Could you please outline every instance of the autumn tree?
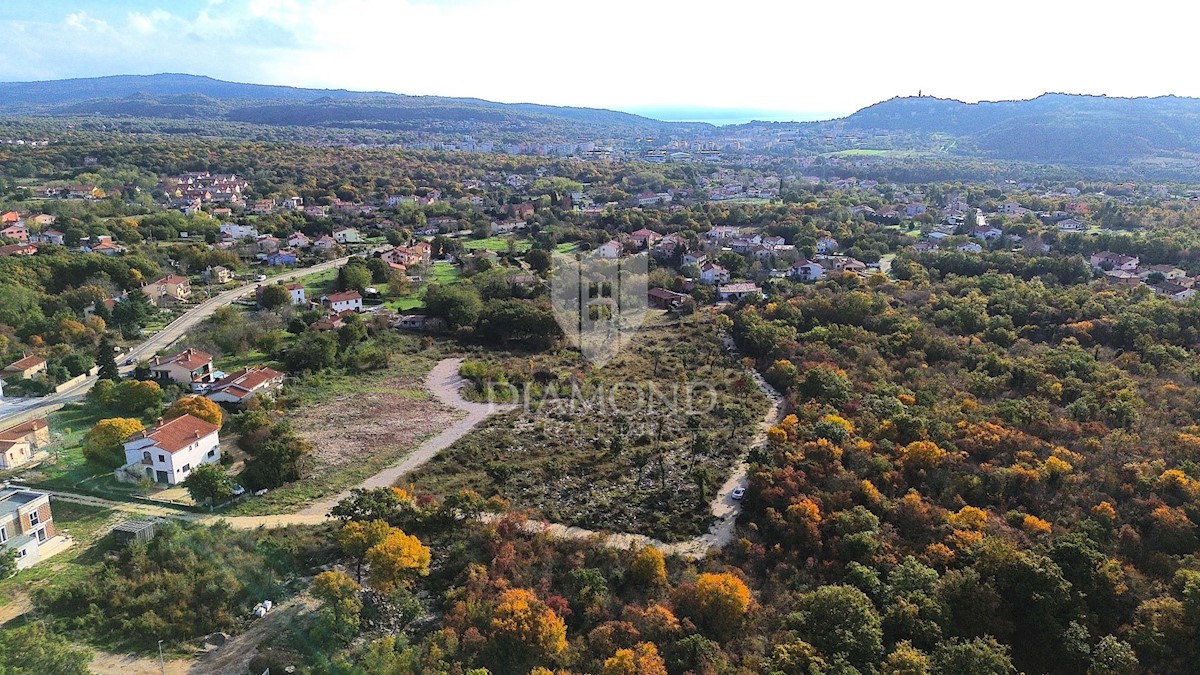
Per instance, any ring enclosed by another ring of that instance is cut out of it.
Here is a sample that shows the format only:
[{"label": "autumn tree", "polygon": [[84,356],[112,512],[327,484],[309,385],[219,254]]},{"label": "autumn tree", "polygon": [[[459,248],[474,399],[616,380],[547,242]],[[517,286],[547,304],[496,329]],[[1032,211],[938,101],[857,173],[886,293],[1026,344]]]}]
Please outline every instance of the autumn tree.
[{"label": "autumn tree", "polygon": [[144,417],[157,417],[161,409],[163,393],[162,389],[158,383],[151,381],[127,380],[116,385],[113,398],[114,404],[120,411],[130,415],[136,415]]},{"label": "autumn tree", "polygon": [[376,546],[382,543],[393,533],[400,531],[390,526],[385,520],[372,520],[367,522],[355,521],[350,521],[344,524],[337,534],[337,539],[344,553],[355,560],[357,581],[361,583],[362,566],[366,559],[369,551]]},{"label": "autumn tree", "polygon": [[330,646],[344,645],[357,635],[360,624],[363,603],[359,593],[361,586],[344,573],[339,571],[327,571],[316,576],[310,587],[310,593],[322,603],[313,630],[318,643]]},{"label": "autumn tree", "polygon": [[501,594],[492,615],[489,628],[494,647],[498,655],[515,664],[526,662],[536,662],[558,656],[566,650],[567,646],[565,621],[528,589],[508,589]]},{"label": "autumn tree", "polygon": [[367,551],[366,559],[369,565],[368,578],[372,586],[386,594],[396,588],[407,587],[415,576],[428,575],[431,558],[430,550],[416,537],[405,533],[397,529],[393,529],[382,542],[375,545]]},{"label": "autumn tree", "polygon": [[83,446],[84,456],[93,463],[109,468],[114,468],[125,464],[124,444],[130,437],[144,429],[140,421],[130,418],[107,418],[99,421],[85,436]]},{"label": "autumn tree", "polygon": [[219,405],[204,396],[193,395],[180,398],[163,413],[163,419],[172,419],[186,415],[191,415],[220,427],[223,421],[223,412]]},{"label": "autumn tree", "polygon": [[632,649],[621,649],[616,651],[614,655],[604,662],[601,675],[667,675],[666,666],[656,647],[653,643],[641,642]]},{"label": "autumn tree", "polygon": [[706,573],[699,576],[693,586],[680,588],[680,606],[689,609],[692,617],[697,623],[706,627],[715,635],[722,637],[730,636],[750,607],[750,591],[742,580],[730,573]]},{"label": "autumn tree", "polygon": [[664,586],[667,581],[664,555],[657,548],[648,545],[636,553],[630,567],[630,572],[634,581],[645,588],[652,589]]}]

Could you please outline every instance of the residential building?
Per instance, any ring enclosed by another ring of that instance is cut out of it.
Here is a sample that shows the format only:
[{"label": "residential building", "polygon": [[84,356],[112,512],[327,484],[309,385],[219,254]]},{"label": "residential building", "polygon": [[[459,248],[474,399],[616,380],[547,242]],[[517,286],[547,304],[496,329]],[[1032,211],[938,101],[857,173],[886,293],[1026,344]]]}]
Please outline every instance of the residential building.
[{"label": "residential building", "polygon": [[187,278],[179,275],[168,275],[143,286],[142,290],[152,302],[160,305],[189,299],[191,294],[190,284]]},{"label": "residential building", "polygon": [[606,259],[616,259],[621,255],[623,248],[620,242],[612,240],[598,246],[594,250],[595,257]]},{"label": "residential building", "polygon": [[829,254],[838,250],[839,244],[836,240],[830,237],[823,237],[816,242],[816,253]]},{"label": "residential building", "polygon": [[723,301],[739,301],[746,297],[762,297],[762,290],[757,284],[745,282],[718,286],[717,293],[719,299]]},{"label": "residential building", "polygon": [[672,309],[681,305],[686,301],[690,299],[688,295],[661,288],[653,288],[648,291],[648,307],[655,309]]},{"label": "residential building", "polygon": [[29,379],[38,374],[46,372],[47,366],[47,362],[45,358],[33,355],[29,355],[4,367],[0,373],[11,376],[14,375],[22,379]]},{"label": "residential building", "polygon": [[283,373],[264,367],[250,367],[229,375],[214,383],[206,396],[215,402],[233,405],[243,405],[256,396],[268,395],[278,390],[282,386],[284,379]]},{"label": "residential building", "polygon": [[171,382],[195,389],[206,386],[215,380],[215,371],[213,363],[213,357],[209,354],[195,349],[189,348],[177,354],[166,359],[156,356],[152,360],[150,366],[151,377],[160,382]]},{"label": "residential building", "polygon": [[653,246],[664,237],[657,232],[646,228],[642,228],[633,232],[629,235],[631,240],[640,248],[648,248]]},{"label": "residential building", "polygon": [[56,536],[56,529],[51,508],[49,494],[21,488],[5,487],[0,490],[0,546],[15,551],[17,568],[25,569],[39,562],[43,556],[42,548]]},{"label": "residential building", "polygon": [[794,262],[789,273],[790,277],[797,280],[806,282],[817,281],[825,277],[825,270],[823,266],[818,263],[802,259]]},{"label": "residential building", "polygon": [[254,226],[229,223],[222,223],[219,228],[221,234],[224,238],[237,240],[249,238],[256,238],[260,235],[258,231]]},{"label": "residential building", "polygon": [[8,244],[0,247],[0,257],[19,256],[31,256],[37,254],[37,246],[27,243]]},{"label": "residential building", "polygon": [[33,460],[37,452],[49,444],[51,439],[49,428],[44,419],[35,419],[8,428],[0,431],[0,469],[10,469],[20,466]]},{"label": "residential building", "polygon": [[700,276],[701,283],[712,285],[728,283],[730,278],[730,274],[728,270],[720,265],[711,262],[707,262],[701,267]]},{"label": "residential building", "polygon": [[43,231],[35,237],[36,242],[60,245],[65,245],[65,235],[63,232],[53,229],[48,229]]},{"label": "residential building", "polygon": [[332,312],[339,313],[346,311],[353,311],[358,312],[362,311],[362,296],[356,291],[346,291],[323,296],[320,299],[321,304],[329,308]]},{"label": "residential building", "polygon": [[1075,232],[1084,231],[1088,228],[1087,224],[1074,218],[1068,218],[1057,223],[1058,230],[1068,232]]},{"label": "residential building", "polygon": [[1089,261],[1092,267],[1097,269],[1112,270],[1119,270],[1133,272],[1138,268],[1140,261],[1138,257],[1121,254],[1108,251],[1103,251],[1091,255]]},{"label": "residential building", "polygon": [[168,421],[161,420],[154,426],[131,436],[124,445],[126,473],[150,479],[156,483],[174,485],[183,482],[195,468],[202,464],[219,462],[221,452],[219,444],[219,428],[211,422],[186,414]]},{"label": "residential building", "polygon": [[264,259],[266,264],[273,267],[281,266],[294,265],[298,263],[298,258],[295,254],[284,251],[280,251],[269,255]]},{"label": "residential building", "polygon": [[335,242],[341,245],[355,243],[359,243],[361,239],[359,232],[355,228],[345,227],[338,227],[333,230],[332,235]]},{"label": "residential building", "polygon": [[230,282],[234,279],[234,272],[223,266],[219,266],[210,267],[206,269],[202,276],[209,284],[222,284]]},{"label": "residential building", "polygon": [[21,243],[28,243],[29,239],[29,233],[27,228],[23,223],[7,225],[0,230],[0,238],[6,238],[13,239]]}]

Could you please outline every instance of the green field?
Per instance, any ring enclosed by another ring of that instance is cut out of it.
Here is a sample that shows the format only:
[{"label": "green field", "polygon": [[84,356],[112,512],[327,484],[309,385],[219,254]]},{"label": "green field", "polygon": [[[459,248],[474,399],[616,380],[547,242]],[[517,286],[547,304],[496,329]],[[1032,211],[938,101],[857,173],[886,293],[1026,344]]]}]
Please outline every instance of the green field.
[{"label": "green field", "polygon": [[94,574],[103,563],[101,554],[92,548],[92,544],[116,521],[113,510],[56,500],[53,505],[53,515],[59,534],[68,533],[76,542],[74,546],[31,568],[21,571],[11,578],[0,581],[0,605],[4,605],[21,596],[43,587],[70,584]]},{"label": "green field", "polygon": [[[414,285],[405,296],[385,301],[383,306],[396,311],[408,311],[423,308],[424,304],[423,298],[428,284],[423,283],[418,285]],[[425,278],[425,282],[433,282],[441,284],[449,284],[458,282],[461,278],[461,273],[458,267],[452,263],[439,261],[433,263],[431,274]]]},{"label": "green field", "polygon": [[533,244],[529,240],[511,236],[494,236],[483,239],[463,241],[463,247],[467,250],[489,250],[501,253],[508,251],[510,242],[512,242],[513,250],[519,253],[523,253],[531,248]]}]

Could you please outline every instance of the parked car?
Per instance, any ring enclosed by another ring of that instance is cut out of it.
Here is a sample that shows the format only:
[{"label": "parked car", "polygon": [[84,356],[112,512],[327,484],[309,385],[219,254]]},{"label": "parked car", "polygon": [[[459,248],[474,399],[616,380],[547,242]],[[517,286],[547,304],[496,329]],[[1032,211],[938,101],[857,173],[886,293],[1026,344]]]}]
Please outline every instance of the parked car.
[{"label": "parked car", "polygon": [[746,491],[745,488],[739,487],[733,490],[731,494],[732,500],[741,500],[744,496]]}]

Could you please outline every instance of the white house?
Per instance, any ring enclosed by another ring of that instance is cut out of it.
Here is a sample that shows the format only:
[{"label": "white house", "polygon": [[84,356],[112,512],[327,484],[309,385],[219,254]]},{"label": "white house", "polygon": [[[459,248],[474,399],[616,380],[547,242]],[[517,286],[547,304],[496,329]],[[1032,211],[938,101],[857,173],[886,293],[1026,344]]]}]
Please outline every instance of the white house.
[{"label": "white house", "polygon": [[823,266],[818,263],[802,259],[796,261],[792,266],[790,272],[790,276],[794,279],[802,281],[816,281],[825,277],[825,270]]},{"label": "white house", "polygon": [[1073,218],[1068,218],[1068,219],[1057,222],[1057,227],[1060,231],[1071,232],[1085,231],[1088,227],[1086,223]]},{"label": "white house", "polygon": [[977,226],[972,231],[970,237],[977,238],[986,241],[995,241],[1002,237],[1003,232],[998,228],[987,226]]},{"label": "white house", "polygon": [[717,264],[709,262],[704,264],[701,269],[700,276],[701,283],[712,285],[726,283],[729,281],[730,277],[729,271],[725,268]]},{"label": "white house", "polygon": [[214,375],[213,358],[210,354],[190,348],[165,359],[155,356],[150,365],[151,377],[161,382],[172,382],[197,389],[202,387],[213,381]]},{"label": "white house", "polygon": [[292,305],[303,305],[307,304],[307,300],[305,291],[305,287],[301,284],[295,283],[285,285],[285,287],[289,292],[291,299]]},{"label": "white house", "polygon": [[202,464],[218,462],[220,458],[219,429],[216,425],[191,415],[185,415],[166,421],[161,421],[153,427],[133,435],[124,445],[127,473],[145,477],[157,483],[172,485],[179,484],[189,476],[193,469]]},{"label": "white house", "polygon": [[839,244],[836,240],[830,237],[823,237],[817,241],[816,248],[816,253],[827,254],[832,253],[838,250]]},{"label": "white house", "polygon": [[302,232],[296,231],[290,235],[287,241],[287,246],[294,248],[307,248],[312,245],[312,240]]},{"label": "white house", "polygon": [[338,227],[333,230],[333,238],[336,243],[343,245],[351,243],[357,243],[361,241],[360,234],[356,229],[348,227]]},{"label": "white house", "polygon": [[980,244],[973,242],[966,242],[957,246],[958,251],[966,253],[980,253],[984,250]]},{"label": "white house", "polygon": [[681,262],[683,266],[694,265],[698,267],[704,265],[707,261],[707,256],[701,252],[694,252],[690,251],[683,254],[681,258]]},{"label": "white house", "polygon": [[615,259],[619,257],[623,249],[621,242],[612,240],[594,248],[595,256],[599,258],[610,259]]},{"label": "white house", "polygon": [[231,223],[223,223],[219,228],[222,235],[228,238],[237,240],[249,238],[256,238],[260,235],[255,227],[248,225],[243,225]]},{"label": "white house", "polygon": [[49,494],[16,487],[5,487],[0,490],[0,546],[15,552],[17,569],[24,569],[36,564],[42,557],[41,548],[56,535],[56,529],[51,510]]},{"label": "white house", "polygon": [[320,302],[335,313],[340,313],[344,311],[351,310],[357,312],[361,312],[363,307],[362,296],[356,291],[347,291],[320,297]]}]

